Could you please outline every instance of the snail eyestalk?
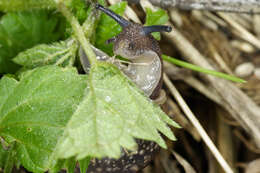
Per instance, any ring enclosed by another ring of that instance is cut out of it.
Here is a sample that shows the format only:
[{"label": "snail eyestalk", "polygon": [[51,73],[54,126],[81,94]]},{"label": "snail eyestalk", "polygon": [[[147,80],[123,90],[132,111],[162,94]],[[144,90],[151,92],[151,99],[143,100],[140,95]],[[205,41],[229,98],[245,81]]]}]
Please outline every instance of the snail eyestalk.
[{"label": "snail eyestalk", "polygon": [[131,23],[122,17],[118,15],[112,11],[108,9],[97,3],[96,5],[96,9],[103,11],[105,13],[116,21],[120,26],[125,27],[129,25]]},{"label": "snail eyestalk", "polygon": [[173,29],[169,26],[159,25],[154,25],[152,26],[144,26],[143,29],[145,35],[149,34],[153,32],[171,32],[172,30]]}]

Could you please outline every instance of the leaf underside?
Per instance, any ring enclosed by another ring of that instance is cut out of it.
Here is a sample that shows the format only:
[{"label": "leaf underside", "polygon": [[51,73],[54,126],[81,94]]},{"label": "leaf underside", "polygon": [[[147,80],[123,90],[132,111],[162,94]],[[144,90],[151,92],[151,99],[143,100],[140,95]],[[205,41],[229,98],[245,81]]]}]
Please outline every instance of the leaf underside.
[{"label": "leaf underside", "polygon": [[78,47],[76,42],[72,39],[69,39],[65,41],[56,42],[52,44],[41,44],[22,52],[16,56],[13,60],[14,62],[27,68],[34,68],[38,67],[52,64],[59,65],[64,67],[70,65],[68,66],[72,66],[74,62],[76,54],[77,48]]},{"label": "leaf underside", "polygon": [[165,135],[172,140],[176,139],[166,123],[172,126],[179,127],[176,123],[171,120],[161,109],[150,100],[126,77],[114,66],[110,64],[98,62],[92,67],[88,81],[89,87],[83,100],[74,113],[68,123],[63,136],[60,140],[57,149],[58,157],[64,158],[68,158],[76,155],[78,160],[89,156],[98,157],[98,158],[107,156],[116,158],[120,156],[121,152],[120,147],[132,150],[136,149],[136,144],[134,138],[137,138],[149,140],[157,142],[161,147],[166,148],[166,146],[158,131]]}]

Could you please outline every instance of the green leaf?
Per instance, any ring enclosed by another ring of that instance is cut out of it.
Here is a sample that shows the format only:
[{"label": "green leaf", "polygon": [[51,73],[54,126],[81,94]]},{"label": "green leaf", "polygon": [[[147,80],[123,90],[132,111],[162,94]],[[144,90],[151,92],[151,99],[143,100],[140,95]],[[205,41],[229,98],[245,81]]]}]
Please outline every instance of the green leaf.
[{"label": "green leaf", "polygon": [[0,135],[6,142],[10,143],[16,140],[17,152],[17,156],[22,165],[29,171],[34,172],[44,172],[53,167],[56,162],[53,156],[53,152],[56,146],[58,140],[63,133],[63,131],[68,121],[80,102],[83,96],[84,90],[86,87],[86,76],[78,75],[77,71],[73,68],[62,68],[55,66],[46,66],[32,70],[22,77],[20,81],[18,82],[11,78],[5,77],[0,81]]},{"label": "green leaf", "polygon": [[4,173],[11,173],[15,163],[16,156],[15,143],[12,143],[10,148],[9,149],[8,153],[7,158],[4,169]]},{"label": "green leaf", "polygon": [[0,144],[0,168],[3,169],[6,163],[7,158],[9,153],[8,154],[8,150],[4,149]]},{"label": "green leaf", "polygon": [[89,4],[89,2],[88,1],[78,0],[74,0],[70,1],[70,4],[68,5],[69,7],[72,11],[74,15],[82,25],[83,21],[84,22],[87,16],[87,11]]},{"label": "green leaf", "polygon": [[36,9],[54,9],[56,7],[54,1],[52,0],[1,0],[0,3],[0,11],[8,12],[13,11],[20,11]]},{"label": "green leaf", "polygon": [[10,60],[18,53],[37,44],[42,43],[49,43],[57,40],[63,36],[63,30],[62,25],[64,21],[64,18],[57,15],[52,12],[42,11],[28,11],[26,12],[8,13],[1,18],[0,27],[0,47],[1,45],[0,54],[0,73],[11,73],[16,71],[19,66],[15,64]]},{"label": "green leaf", "polygon": [[8,77],[5,76],[1,78],[0,83],[0,101],[1,99],[0,105],[0,109],[1,111],[2,107],[7,99],[8,99],[9,95],[13,92],[14,88],[18,85],[18,83],[15,79]]},{"label": "green leaf", "polygon": [[64,67],[70,65],[68,66],[72,66],[74,63],[75,58],[78,45],[73,39],[69,39],[65,41],[56,42],[52,44],[46,45],[48,44],[43,44],[35,46],[32,48],[18,54],[18,55],[12,60],[18,64],[22,65],[27,68],[33,68],[37,67],[51,64],[60,65]]},{"label": "green leaf", "polygon": [[57,173],[61,171],[62,168],[63,170],[66,160],[62,159],[59,159],[56,163],[52,165],[52,166],[49,170],[48,172],[53,173]]},{"label": "green leaf", "polygon": [[65,165],[65,167],[68,173],[74,173],[75,172],[76,162],[75,158],[73,157],[71,158],[66,160]]},{"label": "green leaf", "polygon": [[91,160],[91,157],[87,157],[81,160],[79,160],[80,172],[81,173],[86,173],[88,166]]},{"label": "green leaf", "polygon": [[121,153],[120,147],[132,150],[136,149],[136,144],[134,138],[137,138],[149,140],[157,142],[161,147],[166,148],[165,143],[158,131],[165,135],[172,140],[176,140],[172,132],[166,123],[176,127],[180,127],[176,123],[171,120],[165,113],[161,111],[160,107],[156,105],[150,100],[125,76],[114,66],[110,64],[98,62],[92,66],[89,76],[89,87],[83,100],[74,113],[67,125],[63,136],[59,141],[57,147],[57,156],[61,158],[68,158],[75,155],[79,160],[87,156],[100,157],[119,157]]},{"label": "green leaf", "polygon": [[[162,25],[166,23],[167,22],[169,18],[166,11],[159,8],[158,10],[154,11],[150,10],[152,9],[146,8],[146,21],[144,25],[146,26],[155,25]],[[158,40],[160,40],[160,33],[158,32],[154,33],[151,34]]]},{"label": "green leaf", "polygon": [[[111,38],[117,35],[121,32],[122,29],[121,26],[110,17],[107,15],[103,13],[102,12],[99,23],[96,30],[96,39],[95,46],[102,50],[110,55],[112,55],[112,44],[106,44],[106,41]],[[126,2],[121,2],[119,3],[118,3],[109,7],[111,10],[120,15],[123,15],[124,12],[127,4]]]},{"label": "green leaf", "polygon": [[187,63],[187,62],[176,59],[175,58],[164,55],[162,56],[163,60],[167,61],[173,64],[196,71],[211,75],[229,80],[235,82],[245,83],[246,81],[240,78],[230,75],[216,71],[207,69],[197,66],[193,64]]}]

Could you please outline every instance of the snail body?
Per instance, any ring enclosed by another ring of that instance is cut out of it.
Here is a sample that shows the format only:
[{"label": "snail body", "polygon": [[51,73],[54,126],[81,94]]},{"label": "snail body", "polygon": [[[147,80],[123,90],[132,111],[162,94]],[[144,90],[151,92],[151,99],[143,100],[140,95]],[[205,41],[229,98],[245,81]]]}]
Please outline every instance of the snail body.
[{"label": "snail body", "polygon": [[153,32],[162,32],[160,31],[170,32],[172,27],[159,25],[147,26],[143,26],[139,24],[130,22],[126,20],[120,16],[98,4],[97,3],[96,8],[102,11],[111,17],[122,26],[122,32],[107,41],[109,43],[114,43],[113,49],[114,55],[119,55],[131,61],[127,68],[121,70],[139,87],[139,88],[143,90],[146,95],[152,99],[156,99],[159,95],[160,90],[162,85],[162,70],[163,72],[161,53],[160,48],[158,43],[151,34]]},{"label": "snail body", "polygon": [[[126,75],[142,90],[143,90],[146,95],[152,99],[158,97],[158,92],[161,87],[162,65],[161,54],[160,49],[158,43],[150,34],[148,35],[141,34],[143,29],[142,25],[136,24],[131,24],[126,27],[123,30],[115,39],[113,48],[114,54],[119,55],[126,58],[131,61],[127,68],[123,70]],[[156,91],[156,87],[158,88]]]},{"label": "snail body", "polygon": [[[153,100],[155,100],[159,97],[162,84],[162,78],[163,68],[160,48],[158,42],[154,39],[150,33],[163,31],[170,32],[172,27],[159,25],[151,26],[143,26],[139,24],[130,22],[120,16],[98,4],[97,3],[96,8],[104,12],[118,22],[122,27],[122,32],[107,41],[109,43],[114,43],[113,49],[114,55],[119,55],[131,61],[131,63],[127,66],[122,66],[117,63],[113,63],[122,71],[149,97]],[[138,150],[134,152],[122,150],[122,156],[118,159],[104,158],[100,160],[96,159],[92,160],[88,168],[87,173],[125,173],[135,173],[146,166],[152,159],[154,155],[159,149],[158,145],[154,142],[136,139],[138,146]],[[98,50],[94,50],[97,55],[104,56]],[[105,57],[103,60],[108,61]]]}]

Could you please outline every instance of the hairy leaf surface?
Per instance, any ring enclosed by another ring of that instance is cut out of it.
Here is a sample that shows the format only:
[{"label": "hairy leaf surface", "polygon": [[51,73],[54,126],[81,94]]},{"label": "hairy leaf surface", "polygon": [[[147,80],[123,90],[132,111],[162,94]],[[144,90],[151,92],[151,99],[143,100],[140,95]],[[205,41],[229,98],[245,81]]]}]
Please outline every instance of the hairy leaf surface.
[{"label": "hairy leaf surface", "polygon": [[27,68],[33,68],[50,64],[54,64],[64,66],[70,65],[71,66],[73,65],[75,58],[78,45],[77,44],[74,39],[67,39],[69,40],[58,42],[56,42],[52,44],[44,44],[38,45],[19,54],[12,60],[18,64],[22,65]]},{"label": "hairy leaf surface", "polygon": [[158,131],[165,135],[172,140],[176,139],[166,123],[176,127],[179,126],[174,122],[156,105],[150,100],[125,76],[114,66],[110,64],[98,62],[91,69],[88,83],[89,83],[88,93],[87,93],[68,123],[63,136],[60,140],[57,149],[57,153],[59,157],[64,158],[75,156],[79,159],[85,158],[86,156],[101,157],[107,156],[110,157],[119,157],[121,152],[119,147],[123,147],[131,150],[135,150],[136,144],[133,138],[137,138],[149,140],[157,142],[161,147],[166,148],[166,146]]},{"label": "hairy leaf surface", "polygon": [[0,136],[4,138],[9,143],[16,141],[17,145],[17,154],[19,159],[22,164],[28,171],[39,172],[47,171],[53,165],[55,160],[52,154],[59,138],[62,136],[64,128],[82,98],[82,96],[86,87],[86,76],[78,75],[76,70],[72,68],[61,68],[53,66],[45,66],[31,71],[24,75],[19,82],[11,78],[5,77],[0,81]]}]

